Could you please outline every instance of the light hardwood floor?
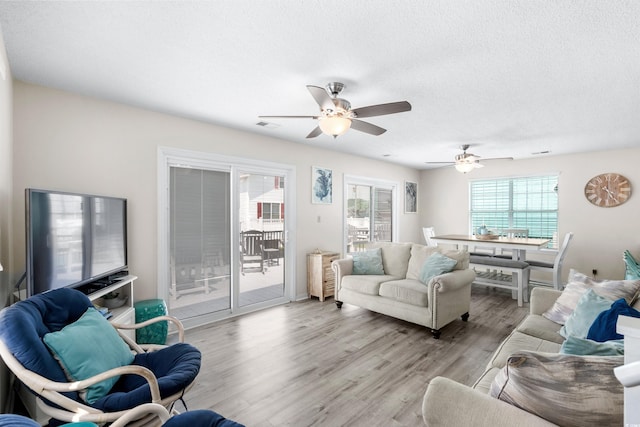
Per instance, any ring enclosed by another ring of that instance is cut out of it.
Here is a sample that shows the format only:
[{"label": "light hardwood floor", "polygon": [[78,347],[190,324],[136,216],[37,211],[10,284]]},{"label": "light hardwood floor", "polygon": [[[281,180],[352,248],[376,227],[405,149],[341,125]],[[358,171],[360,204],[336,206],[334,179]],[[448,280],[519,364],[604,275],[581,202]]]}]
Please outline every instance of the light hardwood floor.
[{"label": "light hardwood floor", "polygon": [[473,287],[469,322],[457,320],[443,328],[441,339],[435,340],[426,328],[345,304],[341,310],[337,310],[332,297],[321,303],[316,299],[292,303],[187,331],[186,340],[200,349],[203,355],[202,368],[195,385],[185,396],[188,409],[212,409],[249,427],[294,426],[422,426],[421,403],[428,383],[434,376],[444,376],[469,386],[481,374],[489,358],[500,342],[528,312],[528,306],[519,309],[510,292]]}]

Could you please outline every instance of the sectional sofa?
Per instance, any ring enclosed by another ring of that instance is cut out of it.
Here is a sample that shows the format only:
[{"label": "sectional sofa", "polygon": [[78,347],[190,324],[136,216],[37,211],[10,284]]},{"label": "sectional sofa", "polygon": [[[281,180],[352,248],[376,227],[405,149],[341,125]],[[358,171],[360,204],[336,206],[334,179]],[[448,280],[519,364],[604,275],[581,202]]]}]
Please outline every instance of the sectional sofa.
[{"label": "sectional sofa", "polygon": [[598,354],[585,352],[566,354],[566,338],[559,333],[564,326],[549,319],[547,314],[554,309],[562,292],[557,290],[537,287],[532,290],[529,314],[496,349],[483,373],[471,387],[464,385],[443,377],[435,377],[429,384],[423,399],[422,414],[427,426],[446,426],[527,427],[550,426],[623,425],[623,387],[613,376],[613,368],[623,364],[624,356],[615,354],[613,343]]}]

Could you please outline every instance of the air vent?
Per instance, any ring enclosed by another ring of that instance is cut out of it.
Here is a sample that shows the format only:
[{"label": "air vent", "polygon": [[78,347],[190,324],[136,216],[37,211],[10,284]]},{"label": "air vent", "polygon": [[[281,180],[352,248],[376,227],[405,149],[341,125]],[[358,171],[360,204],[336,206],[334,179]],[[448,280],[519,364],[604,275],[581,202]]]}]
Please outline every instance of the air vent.
[{"label": "air vent", "polygon": [[552,152],[548,150],[544,150],[546,151],[534,152],[533,151],[532,155],[540,155],[549,154]]}]

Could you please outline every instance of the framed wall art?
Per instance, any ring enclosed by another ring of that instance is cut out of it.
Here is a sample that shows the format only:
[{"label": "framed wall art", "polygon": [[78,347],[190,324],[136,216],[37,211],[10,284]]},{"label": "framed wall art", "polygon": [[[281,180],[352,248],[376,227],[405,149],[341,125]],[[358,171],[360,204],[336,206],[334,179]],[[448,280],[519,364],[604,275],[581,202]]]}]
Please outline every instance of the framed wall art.
[{"label": "framed wall art", "polygon": [[405,181],[405,195],[404,193],[405,201],[405,213],[417,213],[417,183],[415,182]]},{"label": "framed wall art", "polygon": [[317,204],[332,204],[332,170],[324,168],[313,166],[312,169],[312,203]]}]

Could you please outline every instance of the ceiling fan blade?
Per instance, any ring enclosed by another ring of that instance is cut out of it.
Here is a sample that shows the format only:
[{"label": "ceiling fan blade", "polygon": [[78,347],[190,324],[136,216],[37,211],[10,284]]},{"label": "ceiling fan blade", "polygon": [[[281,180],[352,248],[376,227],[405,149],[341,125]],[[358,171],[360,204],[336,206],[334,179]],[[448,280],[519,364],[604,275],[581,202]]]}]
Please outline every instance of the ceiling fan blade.
[{"label": "ceiling fan blade", "polygon": [[432,161],[428,161],[424,163],[427,164],[439,164],[448,165],[452,165],[456,162],[444,162]]},{"label": "ceiling fan blade", "polygon": [[317,127],[312,130],[306,137],[307,138],[314,138],[322,134],[322,131],[318,125]]},{"label": "ceiling fan blade", "polygon": [[325,89],[320,87],[311,85],[307,85],[307,88],[315,100],[321,108],[321,110],[334,110],[335,106],[331,97],[330,97]]},{"label": "ceiling fan blade", "polygon": [[320,117],[318,116],[305,116],[299,115],[301,116],[295,115],[290,115],[284,116],[286,115],[278,116],[270,116],[262,115],[257,117],[262,118],[268,119],[279,118],[304,118],[317,119]]},{"label": "ceiling fan blade", "polygon": [[512,157],[502,157],[498,158],[484,158],[480,159],[483,161],[496,160],[514,160],[514,158]]},{"label": "ceiling fan blade", "polygon": [[376,136],[380,135],[386,132],[386,129],[380,127],[367,122],[361,121],[362,120],[351,119],[351,128],[356,130]]},{"label": "ceiling fan blade", "polygon": [[412,107],[410,103],[406,101],[402,101],[400,102],[396,102],[384,104],[381,104],[363,107],[351,110],[358,118],[378,116],[410,111]]}]

